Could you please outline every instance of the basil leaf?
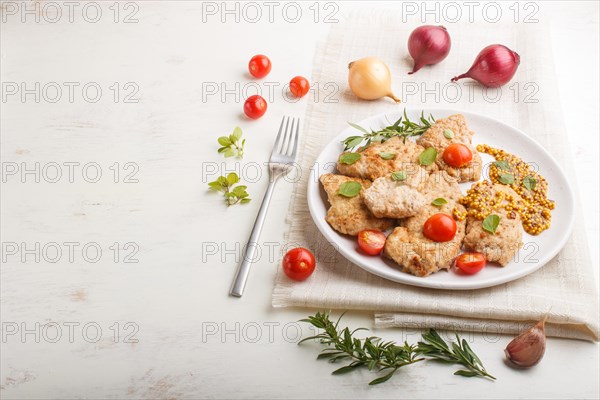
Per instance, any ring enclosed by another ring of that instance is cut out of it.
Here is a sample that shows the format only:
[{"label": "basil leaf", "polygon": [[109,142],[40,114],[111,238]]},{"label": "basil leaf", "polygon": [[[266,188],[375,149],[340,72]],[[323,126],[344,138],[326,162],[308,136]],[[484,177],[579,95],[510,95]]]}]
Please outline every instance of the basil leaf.
[{"label": "basil leaf", "polygon": [[524,178],[523,179],[522,183],[524,187],[531,191],[533,191],[537,185],[537,180],[533,177],[528,175]]},{"label": "basil leaf", "polygon": [[437,156],[437,151],[434,147],[430,147],[426,149],[419,155],[419,164],[421,165],[428,166],[430,165],[436,160]]},{"label": "basil leaf", "polygon": [[445,138],[450,139],[451,139],[455,136],[454,135],[453,131],[449,129],[445,129],[443,132]]},{"label": "basil leaf", "polygon": [[500,174],[499,177],[499,181],[502,183],[507,185],[515,183],[514,182],[514,176],[511,174]]},{"label": "basil leaf", "polygon": [[227,148],[223,153],[224,156],[227,157],[231,157],[235,156],[235,151],[233,149],[229,148]]},{"label": "basil leaf", "polygon": [[216,181],[213,181],[208,183],[209,188],[213,190],[221,190],[222,186],[220,182]]},{"label": "basil leaf", "polygon": [[500,161],[495,161],[493,164],[500,169],[505,170],[510,170],[511,168],[511,164],[504,160],[498,160]]},{"label": "basil leaf", "polygon": [[230,185],[232,185],[238,182],[239,182],[240,179],[236,173],[231,173],[226,176],[226,182]]},{"label": "basil leaf", "polygon": [[384,152],[380,152],[379,155],[382,159],[386,160],[390,160],[394,158],[396,154],[394,153]]},{"label": "basil leaf", "polygon": [[392,180],[395,181],[403,181],[407,179],[407,175],[405,171],[396,171],[398,172],[393,172],[391,175]]},{"label": "basil leaf", "polygon": [[218,138],[218,143],[222,146],[226,147],[231,145],[231,141],[229,137],[223,136]]},{"label": "basil leaf", "polygon": [[247,186],[240,185],[233,188],[232,193],[239,197],[247,197],[246,192]]},{"label": "basil leaf", "polygon": [[339,161],[339,162],[343,164],[350,165],[354,163],[360,159],[362,154],[349,152],[350,153],[345,153],[340,156]]},{"label": "basil leaf", "polygon": [[359,194],[363,186],[359,183],[354,181],[349,181],[342,184],[341,184],[338,190],[338,194],[349,198],[354,197]]},{"label": "basil leaf", "polygon": [[440,207],[445,204],[447,204],[447,200],[444,198],[440,197],[433,200],[431,204],[435,206]]},{"label": "basil leaf", "polygon": [[484,230],[492,234],[495,234],[497,228],[500,222],[500,218],[499,216],[494,214],[490,214],[483,220],[482,225]]},{"label": "basil leaf", "polygon": [[242,131],[240,127],[235,127],[233,132],[230,136],[230,140],[232,143],[235,142],[240,139],[242,135]]}]

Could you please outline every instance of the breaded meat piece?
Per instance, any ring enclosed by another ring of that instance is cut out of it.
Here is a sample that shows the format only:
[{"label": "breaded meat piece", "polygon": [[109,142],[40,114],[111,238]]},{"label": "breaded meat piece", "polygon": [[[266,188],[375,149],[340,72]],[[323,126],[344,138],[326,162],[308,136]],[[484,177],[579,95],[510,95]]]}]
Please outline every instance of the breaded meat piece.
[{"label": "breaded meat piece", "polygon": [[[424,194],[426,205],[420,210],[418,214],[403,221],[401,226],[396,228],[387,238],[384,251],[386,255],[400,265],[404,271],[423,278],[442,269],[448,269],[460,251],[465,232],[466,224],[464,220],[456,221],[457,229],[455,237],[447,242],[436,242],[424,236],[423,227],[426,220],[431,216],[438,213],[444,213],[452,216],[455,207],[460,212],[465,212],[464,207],[456,202],[460,196],[460,189],[457,182],[442,171],[433,174],[429,177]],[[438,207],[431,204],[432,201],[441,196],[448,202]]]},{"label": "breaded meat piece", "polygon": [[[361,195],[365,204],[374,215],[379,218],[395,218],[399,219],[416,215],[419,210],[425,205],[425,198],[422,192],[429,177],[428,172],[416,164],[409,164],[404,170],[378,178],[373,182],[371,186],[361,192]],[[402,172],[405,176],[401,176]]]},{"label": "breaded meat piece", "polygon": [[429,203],[437,198],[445,198],[447,201],[452,200],[456,203],[462,197],[462,193],[456,177],[451,176],[445,171],[438,171],[430,174],[422,190],[424,194],[429,200]]},{"label": "breaded meat piece", "polygon": [[362,200],[360,194],[353,197],[348,197],[338,194],[340,187],[343,183],[352,181],[360,183],[364,189],[371,185],[371,181],[334,174],[324,174],[320,176],[320,180],[328,196],[328,200],[331,206],[328,211],[325,219],[331,226],[335,230],[341,233],[355,236],[361,231],[365,229],[377,229],[383,231],[393,228],[394,220],[383,218],[377,218],[371,213]]},{"label": "breaded meat piece", "polygon": [[[408,164],[419,164],[419,156],[425,148],[408,139],[404,142],[402,138],[395,136],[382,143],[374,143],[361,152],[356,153],[361,155],[359,160],[351,164],[345,164],[340,161],[345,153],[342,153],[337,163],[337,170],[344,175],[372,180],[385,176],[393,172],[402,170]],[[425,168],[430,172],[438,169],[437,166],[433,164]],[[389,160],[384,159],[390,154],[393,155]]]},{"label": "breaded meat piece", "polygon": [[[522,238],[523,232],[521,220],[519,214],[514,211],[508,211],[502,207],[500,202],[498,206],[490,213],[500,216],[500,220],[499,224],[494,234],[488,232],[483,229],[483,221],[475,218],[471,216],[467,217],[467,232],[463,243],[465,248],[470,251],[475,251],[485,254],[488,261],[497,262],[503,266],[507,265],[522,246]],[[497,198],[497,193],[500,192],[518,199],[519,195],[511,188],[500,184],[493,184],[487,180],[474,185],[479,185],[484,191],[484,195],[490,199]]]},{"label": "breaded meat piece", "polygon": [[[474,132],[469,129],[466,123],[464,116],[460,114],[456,114],[444,119],[440,119],[420,137],[417,139],[417,143],[425,148],[434,147],[437,152],[437,156],[436,163],[439,168],[446,171],[451,176],[458,178],[459,182],[476,181],[480,179],[482,167],[482,161],[481,157],[471,142]],[[443,153],[447,146],[453,143],[461,143],[469,147],[473,155],[473,160],[467,166],[459,168],[452,167],[445,163],[443,159]],[[447,138],[443,133],[447,130],[452,131],[452,138]]]}]

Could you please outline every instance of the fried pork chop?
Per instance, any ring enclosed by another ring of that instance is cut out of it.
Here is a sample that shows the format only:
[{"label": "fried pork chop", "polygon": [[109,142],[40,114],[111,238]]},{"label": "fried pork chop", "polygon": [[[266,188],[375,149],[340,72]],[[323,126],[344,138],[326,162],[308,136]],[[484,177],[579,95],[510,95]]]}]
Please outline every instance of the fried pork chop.
[{"label": "fried pork chop", "polygon": [[[361,192],[362,197],[364,202],[369,209],[376,217],[381,218],[385,217],[398,219],[416,215],[425,204],[425,198],[422,192],[429,176],[426,170],[415,164],[408,164],[403,170],[376,179],[371,186]],[[402,173],[405,175],[398,179],[398,173]]]},{"label": "fried pork chop", "polygon": [[[404,219],[401,226],[396,228],[387,238],[384,251],[387,256],[399,264],[405,271],[417,276],[424,277],[443,269],[448,269],[455,258],[460,252],[462,241],[465,235],[466,221],[457,221],[457,231],[455,236],[452,240],[445,242],[436,242],[424,236],[423,231],[423,226],[426,220],[431,216],[438,213],[444,213],[452,216],[454,208],[464,213],[464,207],[458,203],[461,192],[457,182],[443,171],[431,174],[426,184],[424,194],[426,203],[416,216]],[[431,204],[435,199],[442,196],[447,202],[439,207]]]},{"label": "fried pork chop", "polygon": [[348,197],[338,194],[340,187],[343,183],[352,181],[360,183],[363,191],[371,185],[371,181],[334,174],[324,174],[320,176],[320,180],[327,194],[330,207],[325,218],[332,228],[341,233],[355,236],[361,231],[365,229],[377,229],[383,231],[390,229],[394,224],[393,219],[381,218],[376,218],[369,210],[361,198],[360,194],[353,197]]},{"label": "fried pork chop", "polygon": [[[459,114],[455,114],[443,119],[437,120],[436,123],[417,139],[417,144],[425,148],[434,147],[437,152],[437,156],[436,163],[439,168],[447,172],[449,175],[457,178],[459,182],[476,181],[480,179],[482,167],[482,161],[481,157],[471,142],[474,132],[469,129],[463,115]],[[472,161],[466,167],[456,168],[446,164],[443,158],[443,153],[447,146],[453,143],[461,143],[469,147],[473,155]],[[451,138],[445,136],[445,131]]]},{"label": "fried pork chop", "polygon": [[[419,156],[424,149],[423,147],[408,139],[404,141],[401,137],[395,136],[382,143],[374,143],[361,152],[358,152],[361,156],[359,160],[351,164],[344,164],[338,160],[337,169],[341,174],[348,176],[374,180],[378,178],[403,169],[409,164],[419,164]],[[425,168],[430,172],[437,169],[436,164],[433,164]],[[387,155],[394,155],[389,160],[385,159]],[[347,153],[342,153],[342,156]]]},{"label": "fried pork chop", "polygon": [[[502,206],[503,200],[497,200],[497,207],[490,213],[500,216],[500,221],[495,233],[486,232],[483,228],[483,221],[472,216],[467,216],[467,232],[463,242],[464,246],[466,250],[479,252],[485,254],[488,261],[497,262],[503,266],[507,265],[522,246],[522,238],[523,232],[521,220],[519,213],[512,211],[508,211]],[[478,183],[477,185],[483,189],[482,195],[489,199],[498,199],[498,197],[511,196],[519,199],[519,195],[511,188],[507,186],[499,184],[494,184],[488,181]]]}]

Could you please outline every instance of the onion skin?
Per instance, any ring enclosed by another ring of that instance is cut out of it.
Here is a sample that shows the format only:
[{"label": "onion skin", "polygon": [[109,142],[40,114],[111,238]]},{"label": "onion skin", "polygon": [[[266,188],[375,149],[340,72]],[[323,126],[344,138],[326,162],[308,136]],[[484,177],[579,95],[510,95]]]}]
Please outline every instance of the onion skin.
[{"label": "onion skin", "polygon": [[507,83],[512,79],[516,72],[520,63],[520,55],[503,45],[495,44],[486,47],[479,53],[470,69],[465,73],[452,78],[452,82],[465,78],[472,78],[487,87],[500,87]]},{"label": "onion skin", "polygon": [[413,70],[408,74],[413,74],[426,65],[431,65],[439,63],[446,58],[450,51],[451,45],[450,37],[445,27],[441,26],[424,25],[417,28],[410,35],[408,41],[408,49],[411,56],[414,60],[414,65]]}]

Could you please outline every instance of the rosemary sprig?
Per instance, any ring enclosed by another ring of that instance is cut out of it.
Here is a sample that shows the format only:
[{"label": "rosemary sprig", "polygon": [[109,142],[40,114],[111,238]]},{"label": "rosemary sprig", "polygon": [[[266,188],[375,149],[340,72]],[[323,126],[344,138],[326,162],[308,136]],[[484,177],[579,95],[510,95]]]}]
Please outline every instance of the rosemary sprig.
[{"label": "rosemary sprig", "polygon": [[395,136],[401,136],[404,142],[408,137],[421,135],[435,123],[435,119],[431,114],[427,117],[424,116],[424,112],[422,112],[419,123],[411,121],[408,117],[405,108],[403,116],[391,125],[384,128],[378,131],[368,130],[356,124],[349,122],[350,125],[365,134],[358,136],[352,136],[348,137],[341,142],[344,144],[344,151],[351,150],[359,146],[363,149],[367,147],[374,142],[383,142]]},{"label": "rosemary sprig", "polygon": [[478,356],[472,350],[465,339],[461,339],[456,334],[456,342],[451,342],[451,348],[439,335],[435,330],[431,329],[426,333],[422,334],[423,342],[418,343],[417,351],[430,359],[452,364],[459,364],[467,368],[458,370],[453,374],[468,377],[481,376],[495,380],[496,378],[487,372]]},{"label": "rosemary sprig", "polygon": [[319,312],[300,321],[305,322],[324,332],[302,339],[298,344],[311,340],[317,339],[320,343],[327,346],[316,359],[327,359],[332,363],[342,360],[350,362],[346,365],[333,371],[332,374],[341,374],[350,372],[360,367],[366,367],[370,371],[384,372],[386,373],[368,383],[374,385],[388,381],[401,367],[428,359],[462,365],[467,369],[455,371],[455,375],[460,375],[466,377],[483,376],[491,379],[496,379],[486,371],[477,355],[473,352],[465,340],[461,341],[457,334],[457,343],[452,343],[452,351],[435,330],[431,329],[422,335],[424,342],[420,342],[416,345],[410,345],[406,342],[401,346],[392,341],[383,341],[380,337],[371,336],[361,339],[354,337],[354,333],[367,328],[359,328],[351,331],[348,327],[342,329],[338,328],[343,313],[335,323],[331,321],[327,312]]},{"label": "rosemary sprig", "polygon": [[338,330],[338,325],[342,315],[335,324],[329,318],[329,314],[318,312],[314,315],[300,321],[311,323],[315,327],[324,331],[317,335],[305,338],[298,343],[317,338],[323,344],[329,346],[318,355],[318,359],[328,359],[331,364],[343,359],[351,362],[347,365],[337,369],[331,374],[341,374],[353,371],[359,367],[365,366],[370,370],[387,373],[371,381],[369,385],[382,383],[390,379],[399,368],[422,360],[425,358],[417,358],[416,347],[405,342],[401,347],[392,342],[384,342],[381,338],[372,336],[362,339],[353,337],[354,333],[365,328],[359,328],[352,331],[348,328]]}]

